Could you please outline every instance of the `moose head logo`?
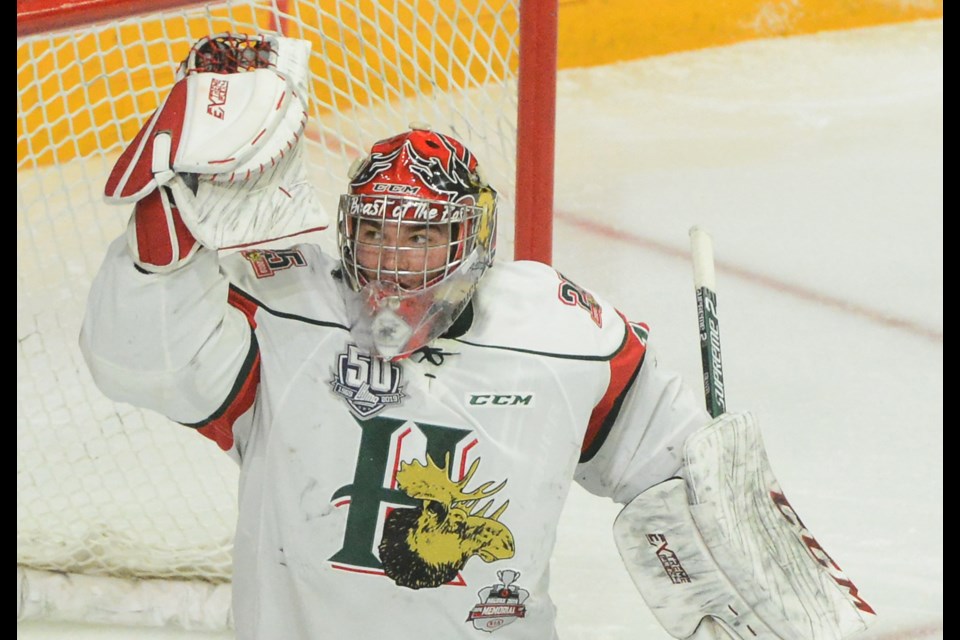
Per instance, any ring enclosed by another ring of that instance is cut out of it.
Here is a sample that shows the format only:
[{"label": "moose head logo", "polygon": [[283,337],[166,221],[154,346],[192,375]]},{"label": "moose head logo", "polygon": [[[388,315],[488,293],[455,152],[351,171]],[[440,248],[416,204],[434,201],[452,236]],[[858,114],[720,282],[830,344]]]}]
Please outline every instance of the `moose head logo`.
[{"label": "moose head logo", "polygon": [[461,480],[454,482],[449,475],[450,457],[448,453],[441,468],[428,455],[426,464],[416,461],[401,464],[395,476],[400,489],[421,504],[412,508],[395,508],[386,518],[379,548],[380,558],[386,574],[400,586],[416,589],[437,587],[454,579],[471,557],[478,556],[485,562],[511,558],[515,551],[513,534],[499,519],[509,506],[509,500],[487,516],[495,501],[491,497],[505,487],[506,480],[495,486],[489,481],[470,491],[465,490],[480,464],[479,458],[474,461]]}]

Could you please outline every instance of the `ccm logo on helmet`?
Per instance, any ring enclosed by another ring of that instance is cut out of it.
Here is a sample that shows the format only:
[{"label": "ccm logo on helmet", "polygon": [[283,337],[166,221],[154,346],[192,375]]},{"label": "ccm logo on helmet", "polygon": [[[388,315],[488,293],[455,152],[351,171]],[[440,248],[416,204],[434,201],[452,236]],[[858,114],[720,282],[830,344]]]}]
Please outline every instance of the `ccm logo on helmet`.
[{"label": "ccm logo on helmet", "polygon": [[408,195],[413,195],[419,192],[420,186],[402,184],[382,183],[376,183],[372,185],[373,191],[393,194]]},{"label": "ccm logo on helmet", "polygon": [[533,394],[470,394],[468,400],[468,404],[475,406],[533,406]]}]

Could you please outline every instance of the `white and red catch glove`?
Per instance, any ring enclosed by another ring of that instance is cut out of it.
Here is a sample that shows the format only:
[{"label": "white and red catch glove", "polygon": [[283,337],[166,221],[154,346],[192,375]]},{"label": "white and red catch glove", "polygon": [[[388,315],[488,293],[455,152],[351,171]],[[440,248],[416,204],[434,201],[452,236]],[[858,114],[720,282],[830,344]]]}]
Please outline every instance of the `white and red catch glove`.
[{"label": "white and red catch glove", "polygon": [[[232,249],[322,229],[329,225],[327,216],[305,176],[302,139],[307,119],[309,41],[266,35],[221,34],[199,40],[178,70],[176,83],[165,100],[120,157],[108,179],[104,192],[108,203],[138,203],[132,224],[131,248],[140,265],[155,272],[174,267],[190,257],[196,249],[177,225],[181,225],[199,244],[212,249]],[[165,248],[146,244],[166,241]],[[150,231],[138,231],[139,225],[147,225]],[[166,232],[157,232],[166,223]]]}]

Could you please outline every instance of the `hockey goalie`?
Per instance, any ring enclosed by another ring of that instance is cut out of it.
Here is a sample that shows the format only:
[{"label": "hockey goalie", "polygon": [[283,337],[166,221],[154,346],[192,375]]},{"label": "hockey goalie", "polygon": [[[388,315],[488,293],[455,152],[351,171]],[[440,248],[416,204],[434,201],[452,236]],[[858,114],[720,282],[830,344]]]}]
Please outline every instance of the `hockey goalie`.
[{"label": "hockey goalie", "polygon": [[[106,185],[107,198],[132,206],[129,227],[110,246],[90,292],[79,343],[95,383],[110,398],[156,411],[212,440],[240,466],[239,512],[233,554],[233,616],[237,637],[250,640],[344,638],[549,640],[558,636],[549,572],[557,525],[572,481],[625,506],[614,527],[619,547],[639,590],[667,632],[677,638],[840,640],[864,628],[874,613],[789,507],[769,469],[756,423],[749,414],[724,414],[713,420],[690,389],[656,359],[647,325],[630,321],[608,302],[547,265],[495,259],[498,195],[464,141],[424,124],[382,134],[346,174],[337,210],[337,256],[295,238],[326,223],[309,187],[302,157],[307,44],[279,37],[224,34],[197,43],[169,97],[124,153]],[[283,249],[261,249],[258,242],[290,238]]]}]

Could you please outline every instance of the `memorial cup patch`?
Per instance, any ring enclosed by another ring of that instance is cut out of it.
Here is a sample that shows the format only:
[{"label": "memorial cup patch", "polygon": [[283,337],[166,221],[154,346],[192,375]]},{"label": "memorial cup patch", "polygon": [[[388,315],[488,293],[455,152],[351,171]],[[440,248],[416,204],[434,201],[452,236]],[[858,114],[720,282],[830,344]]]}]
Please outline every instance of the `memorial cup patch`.
[{"label": "memorial cup patch", "polygon": [[517,571],[507,569],[496,572],[500,582],[479,591],[480,602],[473,607],[468,614],[467,621],[473,624],[475,629],[488,632],[492,632],[525,617],[526,609],[524,603],[529,596],[529,592],[514,584],[521,574]]}]

